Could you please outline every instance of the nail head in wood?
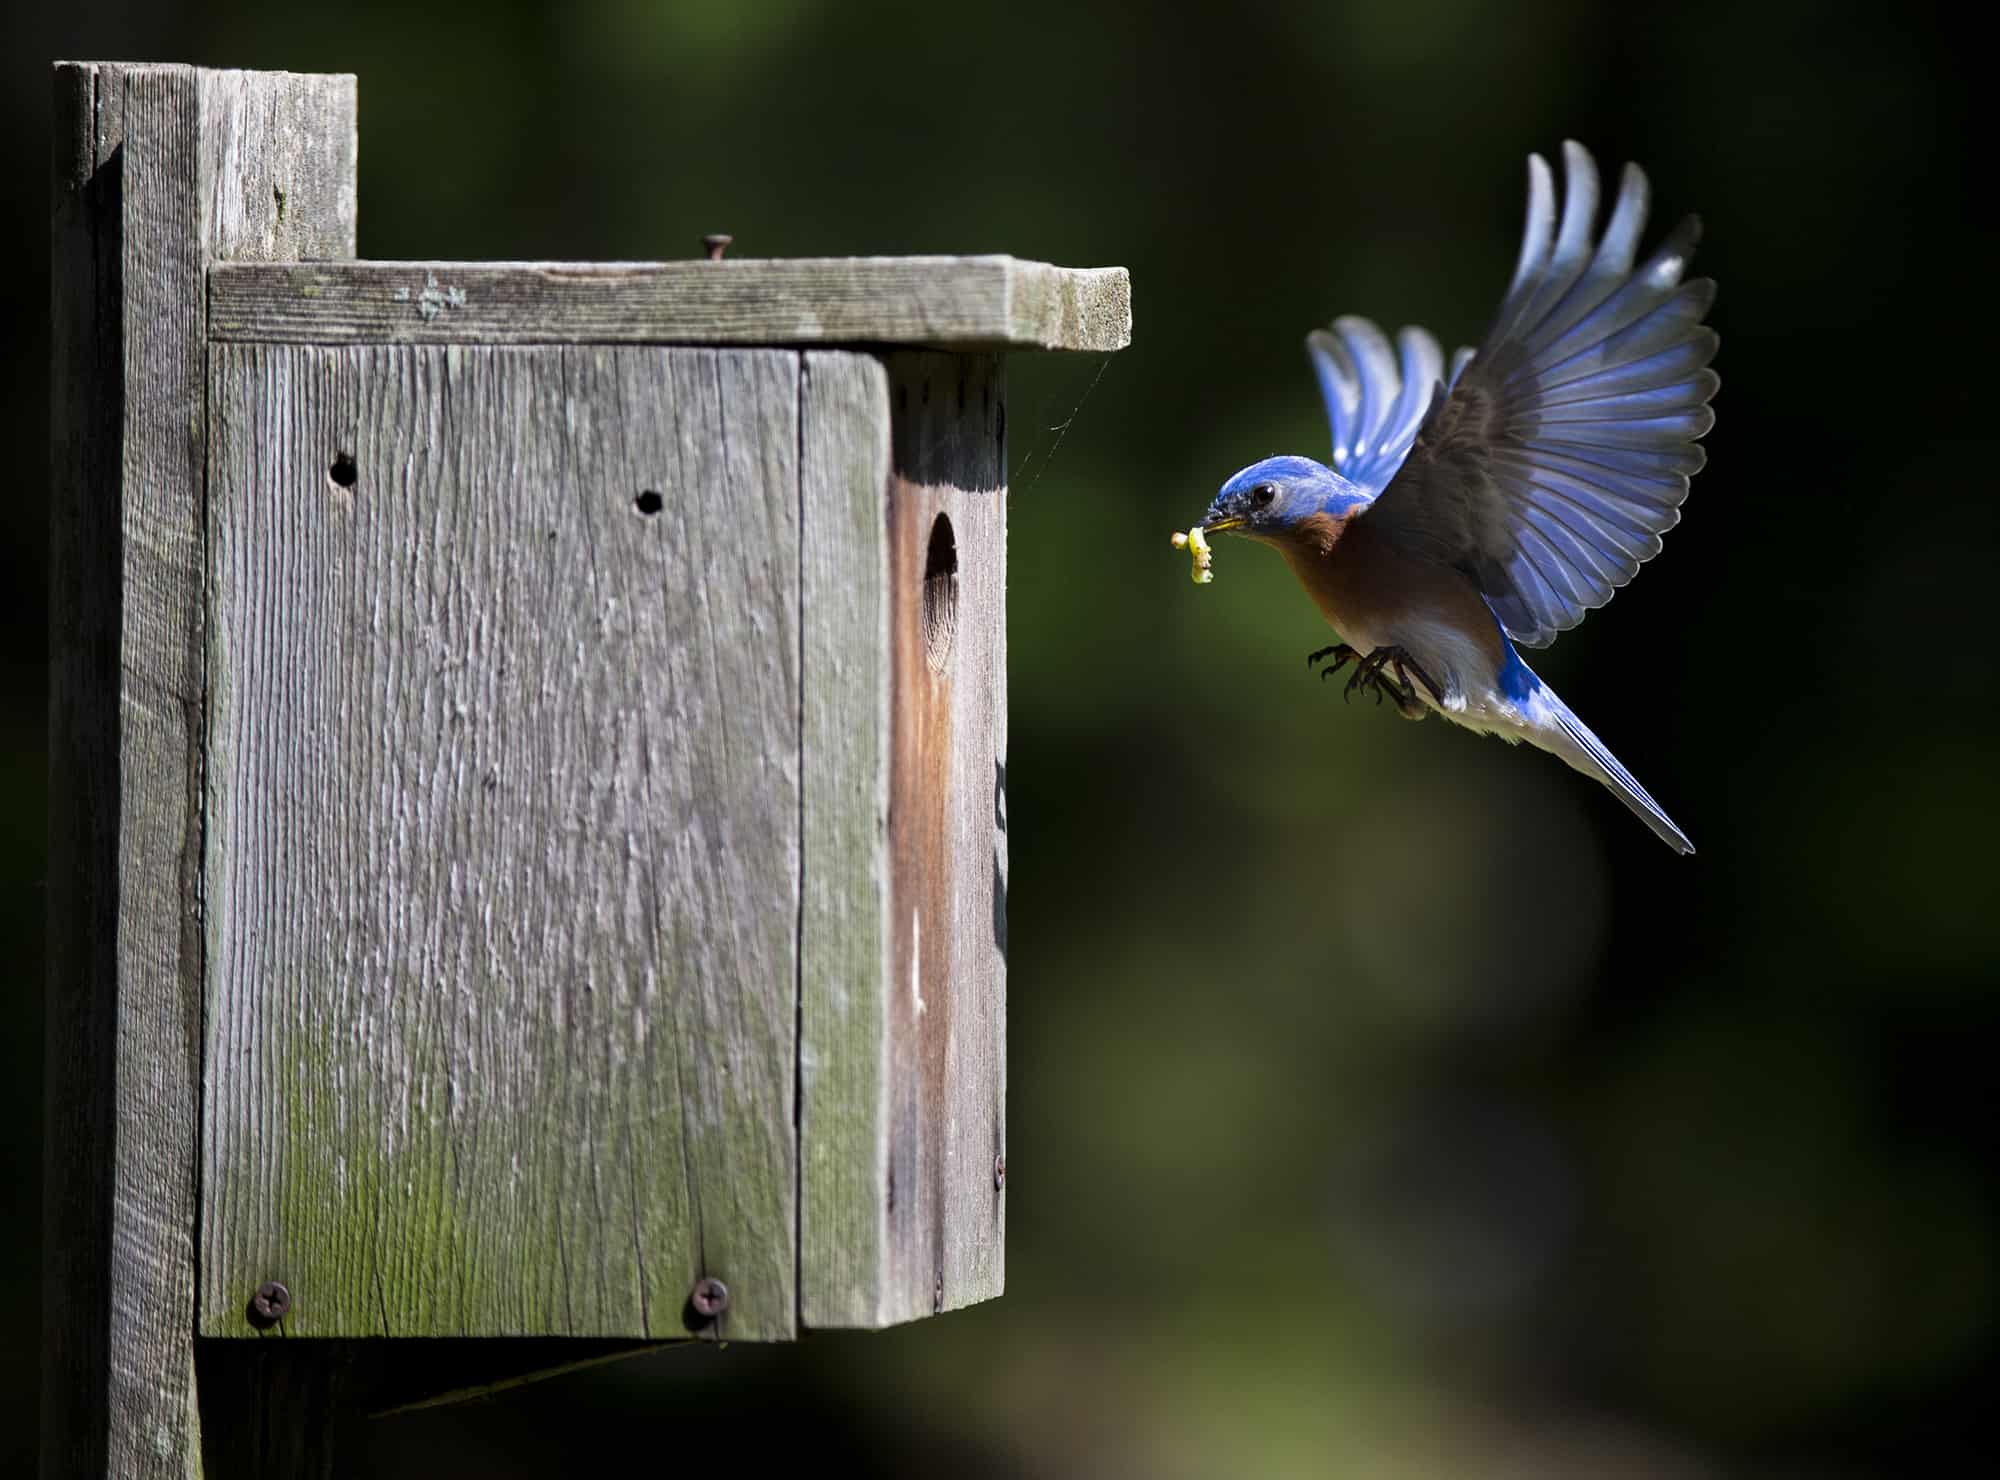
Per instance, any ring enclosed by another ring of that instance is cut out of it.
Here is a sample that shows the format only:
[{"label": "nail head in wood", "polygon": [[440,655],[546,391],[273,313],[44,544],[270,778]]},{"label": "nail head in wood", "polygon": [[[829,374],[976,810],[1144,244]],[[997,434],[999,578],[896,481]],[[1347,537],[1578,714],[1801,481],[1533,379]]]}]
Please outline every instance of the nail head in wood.
[{"label": "nail head in wood", "polygon": [[733,236],[726,233],[711,233],[703,236],[703,244],[707,259],[711,261],[722,261],[726,249],[733,243]]},{"label": "nail head in wood", "polygon": [[730,1302],[730,1293],[723,1282],[712,1277],[703,1277],[695,1282],[689,1297],[689,1304],[693,1312],[704,1321],[712,1321],[728,1309]]},{"label": "nail head in wood", "polygon": [[247,1314],[251,1324],[261,1329],[275,1325],[287,1315],[291,1306],[291,1298],[288,1288],[280,1282],[268,1281],[259,1286],[250,1301]]}]

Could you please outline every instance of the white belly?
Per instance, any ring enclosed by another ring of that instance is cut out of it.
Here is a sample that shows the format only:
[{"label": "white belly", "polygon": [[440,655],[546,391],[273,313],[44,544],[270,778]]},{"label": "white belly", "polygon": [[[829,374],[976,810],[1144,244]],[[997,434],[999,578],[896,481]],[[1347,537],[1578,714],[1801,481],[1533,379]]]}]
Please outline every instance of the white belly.
[{"label": "white belly", "polygon": [[1455,721],[1482,729],[1519,719],[1512,706],[1499,694],[1492,660],[1480,644],[1464,635],[1455,625],[1406,612],[1389,622],[1343,621],[1336,615],[1333,624],[1344,640],[1364,655],[1380,647],[1402,647],[1444,691],[1442,700],[1436,699],[1422,683],[1415,684],[1424,703]]}]

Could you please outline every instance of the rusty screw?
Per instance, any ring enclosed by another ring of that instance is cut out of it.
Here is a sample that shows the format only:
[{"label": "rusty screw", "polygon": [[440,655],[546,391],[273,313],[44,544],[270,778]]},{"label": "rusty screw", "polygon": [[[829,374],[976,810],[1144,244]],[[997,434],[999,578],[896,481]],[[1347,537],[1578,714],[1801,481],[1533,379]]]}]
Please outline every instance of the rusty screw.
[{"label": "rusty screw", "polygon": [[703,1277],[695,1282],[689,1297],[689,1305],[696,1314],[707,1320],[712,1320],[727,1311],[730,1301],[730,1294],[724,1282],[712,1277]]},{"label": "rusty screw", "polygon": [[725,251],[733,241],[732,235],[725,233],[711,233],[703,237],[703,245],[708,261],[722,261]]},{"label": "rusty screw", "polygon": [[1006,1177],[1006,1163],[1004,1155],[996,1155],[993,1165],[993,1176],[994,1186],[996,1191],[1004,1189]]},{"label": "rusty screw", "polygon": [[268,1327],[280,1322],[290,1310],[291,1298],[288,1288],[282,1283],[271,1281],[260,1284],[249,1304],[248,1317],[253,1326]]}]

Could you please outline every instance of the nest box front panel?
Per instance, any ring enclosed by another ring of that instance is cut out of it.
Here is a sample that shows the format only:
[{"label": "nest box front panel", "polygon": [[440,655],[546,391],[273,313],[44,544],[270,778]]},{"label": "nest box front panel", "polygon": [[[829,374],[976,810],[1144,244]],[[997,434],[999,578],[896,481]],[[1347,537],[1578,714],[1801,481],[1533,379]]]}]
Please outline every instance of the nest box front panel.
[{"label": "nest box front panel", "polygon": [[205,818],[206,980],[201,1329],[243,1335],[245,1299],[266,1279],[292,1292],[287,1330],[300,1335],[679,1335],[693,1282],[718,1277],[731,1293],[721,1335],[784,1338],[797,1327],[797,1050],[801,868],[800,358],[795,352],[645,348],[343,347],[237,344],[211,347]]}]

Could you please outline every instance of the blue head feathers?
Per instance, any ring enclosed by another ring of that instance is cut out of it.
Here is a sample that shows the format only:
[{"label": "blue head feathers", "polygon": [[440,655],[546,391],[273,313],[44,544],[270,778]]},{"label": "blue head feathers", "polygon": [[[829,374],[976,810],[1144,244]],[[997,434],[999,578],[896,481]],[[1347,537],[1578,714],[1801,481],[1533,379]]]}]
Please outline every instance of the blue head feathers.
[{"label": "blue head feathers", "polygon": [[1373,496],[1321,463],[1299,456],[1280,456],[1264,459],[1236,473],[1224,484],[1203,519],[1204,531],[1233,530],[1252,535],[1280,535],[1314,514],[1343,518],[1366,506]]}]

